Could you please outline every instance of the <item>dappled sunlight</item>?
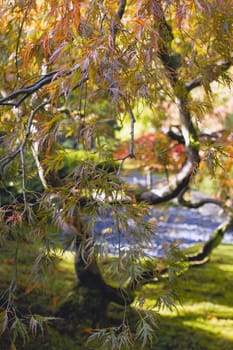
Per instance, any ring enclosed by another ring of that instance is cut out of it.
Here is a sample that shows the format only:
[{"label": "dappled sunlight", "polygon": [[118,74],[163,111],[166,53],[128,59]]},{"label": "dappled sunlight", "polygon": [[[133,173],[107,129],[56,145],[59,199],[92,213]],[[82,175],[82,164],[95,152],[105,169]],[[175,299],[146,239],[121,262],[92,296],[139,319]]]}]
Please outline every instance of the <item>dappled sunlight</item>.
[{"label": "dappled sunlight", "polygon": [[58,264],[58,271],[62,272],[63,269],[66,274],[69,270],[69,274],[70,272],[73,276],[75,281],[74,263],[75,258],[75,254],[74,252],[66,251],[62,251],[61,249],[60,254],[61,252],[61,258]]},{"label": "dappled sunlight", "polygon": [[228,272],[232,272],[233,274],[233,266],[229,264],[225,264],[221,266],[219,266],[219,268],[220,270]]},{"label": "dappled sunlight", "polygon": [[[200,268],[192,268],[183,275],[178,278],[174,286],[181,304],[177,299],[172,311],[168,308],[161,308],[159,312],[161,316],[160,321],[160,329],[158,333],[158,350],[170,349],[187,350],[208,349],[215,350],[222,349],[231,350],[233,347],[233,283],[232,276],[233,266],[232,262],[233,256],[233,247],[229,245],[221,245],[215,252],[208,263]],[[156,301],[159,296],[169,292],[169,286],[165,281],[162,286],[159,284],[150,284],[144,287],[140,294],[147,298],[145,307],[153,307],[157,313]],[[174,347],[169,347],[172,343]]]},{"label": "dappled sunlight", "polygon": [[179,306],[172,311],[165,309],[161,310],[160,314],[162,316],[176,319],[176,318],[180,319],[184,326],[188,326],[217,334],[225,337],[225,338],[233,340],[233,307],[229,306],[215,304],[210,302],[199,302],[201,303],[186,304]]},{"label": "dappled sunlight", "polygon": [[[132,1],[122,0],[100,1],[50,0],[26,1],[1,1],[2,24],[0,30],[0,139],[0,349],[115,350],[233,350],[233,210],[233,100],[231,96],[233,57],[233,12],[232,1],[179,0],[175,1]],[[154,346],[155,335],[159,339]]]},{"label": "dappled sunlight", "polygon": [[186,326],[189,326],[198,330],[199,329],[212,333],[218,336],[220,336],[226,339],[233,340],[233,320],[217,319],[219,318],[215,315],[208,315],[207,318],[198,317],[196,320],[189,321],[185,321],[182,323]]}]

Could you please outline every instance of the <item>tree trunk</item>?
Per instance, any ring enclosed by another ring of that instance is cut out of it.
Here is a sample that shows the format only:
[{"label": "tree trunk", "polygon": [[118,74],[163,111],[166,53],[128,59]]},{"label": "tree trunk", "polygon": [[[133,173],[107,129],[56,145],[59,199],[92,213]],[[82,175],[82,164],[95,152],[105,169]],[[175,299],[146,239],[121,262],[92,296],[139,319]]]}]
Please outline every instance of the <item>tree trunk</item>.
[{"label": "tree trunk", "polygon": [[107,312],[109,304],[113,302],[119,305],[126,306],[130,304],[134,299],[132,292],[131,293],[119,288],[115,288],[107,284],[104,280],[100,269],[97,262],[97,257],[94,252],[90,257],[85,247],[81,252],[82,237],[77,237],[76,242],[76,252],[75,267],[78,283],[70,300],[63,304],[59,311],[58,316],[71,320],[74,325],[81,324],[85,319],[85,327],[96,328],[107,326]]}]

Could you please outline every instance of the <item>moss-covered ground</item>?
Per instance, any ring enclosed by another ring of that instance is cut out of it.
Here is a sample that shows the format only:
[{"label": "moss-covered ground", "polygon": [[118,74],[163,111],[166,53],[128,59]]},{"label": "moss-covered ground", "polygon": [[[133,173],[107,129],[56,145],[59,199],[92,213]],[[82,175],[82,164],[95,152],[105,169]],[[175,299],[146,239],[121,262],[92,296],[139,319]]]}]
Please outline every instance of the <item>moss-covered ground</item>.
[{"label": "moss-covered ground", "polygon": [[[172,312],[166,309],[161,310],[161,315],[155,341],[147,350],[233,350],[233,246],[227,245],[221,245],[214,252],[209,262],[201,267],[192,268],[179,278],[175,286],[181,302]],[[15,241],[11,241],[0,248],[0,285],[1,297],[6,289],[12,277],[16,276],[17,288],[13,293],[12,300],[17,306],[16,310],[19,317],[25,314],[51,316],[56,316],[56,312],[61,305],[70,298],[75,289],[75,275],[73,267],[73,255],[69,253],[55,257],[51,256],[44,259],[42,266],[38,271],[35,256],[41,256],[37,245],[29,242],[21,243],[17,250]],[[77,325],[69,325],[70,320],[63,319],[51,320],[43,335],[38,327],[38,335],[29,332],[29,337],[24,345],[20,338],[15,343],[16,349],[29,350],[64,350],[85,349],[84,342],[90,331],[87,320],[76,318]],[[148,300],[144,307],[155,305],[157,290],[162,287],[157,284],[150,284],[144,287],[143,291]],[[7,330],[0,339],[0,350],[10,350],[9,334]],[[113,306],[112,313],[115,318],[120,317],[119,308],[115,312]],[[17,272],[15,269],[14,261],[15,256],[18,262]],[[1,300],[1,306],[8,296],[8,292]],[[1,323],[4,319],[4,314],[0,312]],[[27,325],[27,318],[23,322]]]},{"label": "moss-covered ground", "polygon": [[[220,245],[214,252],[209,262],[203,266],[192,268],[178,280],[177,289],[180,301],[182,305],[178,305],[176,310],[172,312],[168,310],[163,310],[158,335],[158,340],[156,345],[152,349],[165,350],[232,350],[233,348],[233,247],[228,245]],[[153,292],[154,286],[147,286],[146,293],[149,299]]]}]

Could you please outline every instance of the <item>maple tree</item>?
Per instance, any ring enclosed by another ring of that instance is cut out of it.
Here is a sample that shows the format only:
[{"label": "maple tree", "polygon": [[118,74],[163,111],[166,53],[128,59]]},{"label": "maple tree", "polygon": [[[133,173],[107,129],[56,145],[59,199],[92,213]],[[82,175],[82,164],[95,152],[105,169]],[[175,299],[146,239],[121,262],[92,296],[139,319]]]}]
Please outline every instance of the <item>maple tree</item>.
[{"label": "maple tree", "polygon": [[[124,271],[130,262],[138,267],[137,275],[126,274],[130,281],[125,288],[126,279],[121,280],[117,289],[106,283],[99,268],[93,233],[95,221],[103,214],[111,210],[118,236],[123,232],[130,232],[145,239],[151,232],[151,226],[141,219],[147,214],[147,206],[158,204],[177,198],[182,205],[196,208],[207,203],[214,203],[222,206],[227,215],[226,221],[215,230],[213,235],[198,254],[185,258],[191,263],[204,260],[233,224],[231,204],[232,194],[232,180],[226,173],[232,173],[232,133],[230,129],[215,130],[211,117],[213,99],[212,82],[231,86],[233,9],[231,1],[178,0],[174,1],[151,0],[141,1],[77,1],[73,0],[19,1],[3,1],[0,8],[2,20],[0,31],[0,46],[2,54],[0,61],[1,94],[0,101],[1,114],[0,163],[1,193],[6,199],[2,200],[1,215],[3,235],[19,230],[23,224],[35,227],[44,242],[49,240],[49,223],[59,227],[75,243],[77,252],[76,269],[80,284],[99,291],[98,298],[101,308],[107,308],[108,302],[115,301],[123,305],[131,303],[133,299],[132,290],[158,275],[158,271],[155,267],[145,270],[140,264],[140,254],[134,249],[128,254],[121,250],[120,237],[118,257]],[[122,163],[137,156],[137,145],[143,144],[143,139],[133,140],[136,124],[135,110],[139,104],[149,106],[157,130],[158,140],[156,144],[148,133],[145,141],[149,147],[155,144],[155,150],[141,149],[139,158],[151,168],[156,168],[159,159],[173,173],[162,188],[137,192],[119,180]],[[193,203],[185,198],[195,178],[208,171],[212,176],[216,175],[220,182],[219,198],[210,198]],[[129,143],[122,145],[129,149],[116,159],[114,131],[119,125],[124,127],[126,117],[130,119]],[[88,149],[81,160],[74,157],[70,162],[71,153],[64,149],[63,143],[71,138],[73,148]],[[169,102],[176,111],[177,119],[174,126],[166,106]],[[172,159],[175,148],[181,155],[175,165]],[[210,131],[204,132],[204,118],[209,113],[208,125]],[[133,218],[138,230],[130,228],[128,221],[129,217]],[[12,297],[6,307],[6,316],[14,303]],[[169,126],[167,135],[161,132],[164,123]],[[151,337],[142,335],[142,344]],[[45,244],[44,253],[48,253],[49,248]],[[194,95],[198,88],[202,93]],[[96,322],[101,317],[98,311]],[[23,234],[18,239],[26,239]],[[96,155],[90,155],[92,149]]]}]

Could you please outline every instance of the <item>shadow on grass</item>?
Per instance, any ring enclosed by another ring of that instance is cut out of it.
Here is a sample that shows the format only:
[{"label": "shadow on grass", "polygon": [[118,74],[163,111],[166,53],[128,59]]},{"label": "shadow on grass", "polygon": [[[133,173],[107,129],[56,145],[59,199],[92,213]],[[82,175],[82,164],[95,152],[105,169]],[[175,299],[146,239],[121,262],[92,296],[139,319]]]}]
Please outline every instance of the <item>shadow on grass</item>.
[{"label": "shadow on grass", "polygon": [[[210,331],[203,330],[184,324],[187,320],[192,321],[199,315],[192,315],[192,317],[184,316],[186,317],[161,317],[160,322],[160,329],[156,333],[157,339],[151,347],[147,345],[146,350],[233,350],[233,340],[228,339],[221,335],[215,334]],[[97,350],[97,348],[86,344],[86,342],[88,335],[81,334],[78,330],[71,334],[67,332],[66,325],[63,331],[61,327],[59,331],[51,330],[47,336],[43,337],[42,336],[35,338],[35,340],[26,346],[21,348],[23,350],[42,350],[46,349],[53,350]],[[130,313],[132,313],[131,322],[133,322],[135,318],[135,311],[132,309]],[[120,320],[120,311],[119,307],[114,311],[118,312],[117,318]],[[140,346],[135,345],[133,350],[137,350],[141,349]],[[103,350],[112,350],[105,347]],[[113,323],[117,319],[112,319]],[[0,349],[7,350],[4,347]],[[120,350],[126,350],[124,347]],[[84,320],[80,320],[81,324]]]},{"label": "shadow on grass", "polygon": [[[199,268],[192,268],[179,278],[177,285],[178,294],[183,306],[179,309],[179,313],[175,312],[162,314],[160,322],[160,329],[156,331],[157,341],[145,349],[159,350],[233,350],[233,247],[224,245],[216,249],[209,263]],[[70,270],[74,263],[56,266],[58,262],[55,258],[55,265],[52,269],[52,278],[48,287],[44,290],[38,286],[33,291],[27,290],[31,267],[25,255],[25,246],[20,260],[23,270],[22,274],[27,276],[26,281],[22,280],[22,292],[17,295],[17,300],[21,309],[48,315],[55,313],[60,301],[64,298],[64,294],[68,295],[74,285],[74,273]],[[77,321],[68,323],[69,317],[48,330],[44,336],[30,337],[30,343],[24,345],[20,343],[16,350],[75,350],[94,350],[91,346],[84,346],[90,330],[85,328],[88,321],[77,316]],[[150,305],[156,302],[156,297],[162,288],[160,285],[147,285],[144,289],[145,296],[149,299]],[[1,263],[5,263],[5,268],[0,269],[2,276],[1,283],[6,282],[3,278],[5,273],[5,280],[12,269],[11,256],[5,253]],[[118,326],[122,319],[120,308],[114,307],[108,324],[112,327],[115,321]],[[5,341],[0,339],[0,350],[10,350],[6,334]],[[132,308],[129,314],[129,322],[134,326],[136,322],[135,312]]]}]

